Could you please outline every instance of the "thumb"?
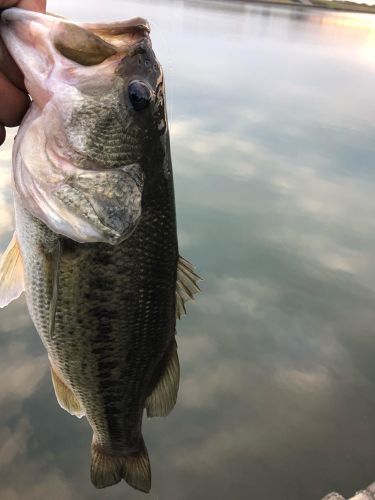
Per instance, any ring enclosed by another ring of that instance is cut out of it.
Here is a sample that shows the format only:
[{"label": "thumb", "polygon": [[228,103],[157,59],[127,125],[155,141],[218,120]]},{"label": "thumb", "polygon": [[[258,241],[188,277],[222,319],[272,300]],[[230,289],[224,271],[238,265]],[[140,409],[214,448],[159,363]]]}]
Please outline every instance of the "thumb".
[{"label": "thumb", "polygon": [[18,7],[26,10],[30,10],[38,12],[46,12],[46,0],[0,0],[0,9],[3,9],[11,7]]}]

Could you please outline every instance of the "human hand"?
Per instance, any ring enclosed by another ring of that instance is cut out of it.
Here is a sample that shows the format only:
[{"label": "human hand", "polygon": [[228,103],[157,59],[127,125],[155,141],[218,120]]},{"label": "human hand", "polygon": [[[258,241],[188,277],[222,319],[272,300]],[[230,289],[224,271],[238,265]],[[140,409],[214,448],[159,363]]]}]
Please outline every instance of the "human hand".
[{"label": "human hand", "polygon": [[[10,55],[0,36],[0,145],[5,141],[5,126],[9,127],[18,126],[29,106],[30,100],[24,85],[24,78],[20,70]],[[41,12],[46,12],[46,0],[0,0],[0,11],[9,7],[16,7]]]}]

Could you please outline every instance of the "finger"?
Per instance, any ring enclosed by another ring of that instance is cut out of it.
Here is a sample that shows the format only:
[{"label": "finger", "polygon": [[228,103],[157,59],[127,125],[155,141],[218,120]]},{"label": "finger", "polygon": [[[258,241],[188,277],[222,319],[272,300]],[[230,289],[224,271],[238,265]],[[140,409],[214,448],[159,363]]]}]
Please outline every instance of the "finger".
[{"label": "finger", "polygon": [[0,37],[0,72],[7,75],[7,78],[15,85],[22,90],[26,91],[24,83],[24,78],[22,73],[9,53],[4,43]]},{"label": "finger", "polygon": [[0,0],[0,8],[5,8],[9,7],[14,6],[17,4],[17,0]]},{"label": "finger", "polygon": [[2,145],[4,143],[6,135],[5,128],[6,127],[3,127],[0,123],[0,145]]},{"label": "finger", "polygon": [[31,10],[39,12],[45,12],[46,10],[46,0],[0,0],[0,9],[16,6],[27,10]]},{"label": "finger", "polygon": [[29,97],[23,92],[16,87],[0,72],[0,94],[1,98],[0,109],[0,123],[6,126],[10,127],[18,125],[21,121],[30,103]]},{"label": "finger", "polygon": [[25,9],[44,13],[46,10],[46,0],[22,0],[17,3],[17,7]]}]

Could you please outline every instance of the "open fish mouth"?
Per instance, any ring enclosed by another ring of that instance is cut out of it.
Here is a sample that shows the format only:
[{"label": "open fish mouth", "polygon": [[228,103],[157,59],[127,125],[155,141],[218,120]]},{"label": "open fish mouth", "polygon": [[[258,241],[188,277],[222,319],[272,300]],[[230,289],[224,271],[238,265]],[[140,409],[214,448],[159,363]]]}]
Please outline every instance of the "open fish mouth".
[{"label": "open fish mouth", "polygon": [[[25,84],[32,98],[41,106],[47,101],[52,88],[53,81],[49,89],[48,81],[54,66],[56,78],[63,78],[80,79],[89,78],[89,73],[85,74],[85,68],[92,66],[101,65],[101,77],[113,73],[113,64],[117,65],[124,56],[135,53],[147,38],[150,31],[149,23],[142,18],[136,18],[125,21],[112,23],[71,23],[62,18],[17,8],[10,8],[2,12],[1,17],[0,31],[7,47],[23,73],[25,77]],[[68,61],[74,65],[67,65]]]},{"label": "open fish mouth", "polygon": [[2,31],[4,31],[6,39],[11,32],[20,42],[34,47],[38,44],[45,49],[53,47],[69,59],[82,58],[76,62],[86,65],[98,64],[110,56],[134,50],[130,47],[139,42],[150,33],[149,23],[144,19],[139,17],[117,22],[107,23],[72,23],[61,17],[48,14],[43,14],[36,12],[13,7],[5,10],[1,14]]}]

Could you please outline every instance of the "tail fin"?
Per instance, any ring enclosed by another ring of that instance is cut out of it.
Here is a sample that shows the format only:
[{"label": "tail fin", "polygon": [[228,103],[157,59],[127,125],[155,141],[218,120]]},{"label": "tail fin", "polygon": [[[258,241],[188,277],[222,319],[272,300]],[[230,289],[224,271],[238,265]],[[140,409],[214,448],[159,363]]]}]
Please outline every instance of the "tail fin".
[{"label": "tail fin", "polygon": [[146,493],[150,492],[151,484],[151,471],[148,453],[142,437],[139,451],[128,455],[111,455],[103,452],[97,444],[93,440],[92,448],[91,481],[95,487],[101,489],[118,483],[123,479],[132,487]]}]

